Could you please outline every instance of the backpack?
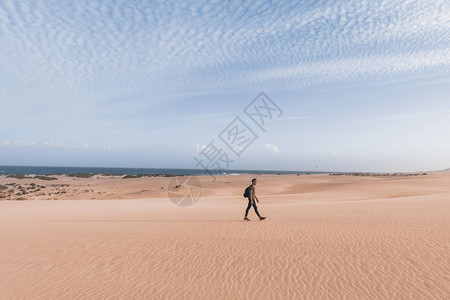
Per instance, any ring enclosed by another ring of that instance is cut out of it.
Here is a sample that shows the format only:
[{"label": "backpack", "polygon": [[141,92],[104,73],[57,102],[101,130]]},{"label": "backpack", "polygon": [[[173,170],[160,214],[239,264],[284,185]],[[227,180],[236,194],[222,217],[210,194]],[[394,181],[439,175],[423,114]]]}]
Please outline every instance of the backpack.
[{"label": "backpack", "polygon": [[243,196],[245,198],[251,197],[250,196],[250,191],[249,190],[250,186],[248,186],[245,190]]}]

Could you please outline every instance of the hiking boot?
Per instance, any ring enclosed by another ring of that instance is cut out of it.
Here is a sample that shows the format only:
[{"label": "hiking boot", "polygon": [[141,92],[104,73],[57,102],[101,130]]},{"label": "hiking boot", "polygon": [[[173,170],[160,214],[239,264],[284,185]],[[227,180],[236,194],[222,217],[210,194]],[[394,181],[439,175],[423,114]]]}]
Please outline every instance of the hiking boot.
[{"label": "hiking boot", "polygon": [[265,217],[260,217],[261,218],[259,218],[261,222],[263,220],[267,218]]},{"label": "hiking boot", "polygon": [[251,221],[249,218],[245,217],[244,220],[247,221]]}]

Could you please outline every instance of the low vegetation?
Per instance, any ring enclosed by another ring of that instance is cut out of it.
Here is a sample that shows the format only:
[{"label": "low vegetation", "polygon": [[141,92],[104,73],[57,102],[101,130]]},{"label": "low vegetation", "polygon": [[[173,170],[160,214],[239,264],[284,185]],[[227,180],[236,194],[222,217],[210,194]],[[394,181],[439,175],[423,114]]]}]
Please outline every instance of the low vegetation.
[{"label": "low vegetation", "polygon": [[53,180],[58,180],[58,178],[45,175],[37,175],[33,177],[28,175],[22,174],[10,174],[5,177],[7,178],[12,178],[21,180],[22,179],[33,179],[48,180],[46,181]]},{"label": "low vegetation", "polygon": [[36,176],[32,178],[37,179],[49,181],[58,180],[58,178],[49,176],[41,175],[36,175]]},{"label": "low vegetation", "polygon": [[71,174],[67,175],[70,177],[83,178],[92,178],[90,177],[94,176],[94,174],[88,173],[73,173],[75,174]]},{"label": "low vegetation", "polygon": [[331,173],[328,175],[335,176],[368,176],[377,177],[396,176],[400,176],[398,177],[404,176],[402,177],[411,176],[420,176],[429,175],[426,173]]},{"label": "low vegetation", "polygon": [[46,194],[41,192],[41,191],[47,187],[33,183],[25,183],[21,184],[13,183],[8,183],[6,184],[0,184],[0,200],[25,200],[32,199],[36,196],[41,196]]},{"label": "low vegetation", "polygon": [[115,173],[102,173],[98,175],[107,176],[122,176],[125,174]]},{"label": "low vegetation", "polygon": [[156,174],[145,174],[129,175],[125,175],[122,179],[140,178],[145,177],[172,177],[183,176],[185,175],[169,174],[163,173],[160,173]]},{"label": "low vegetation", "polygon": [[33,178],[29,176],[24,174],[10,174],[5,177],[7,178],[22,179],[24,179]]}]

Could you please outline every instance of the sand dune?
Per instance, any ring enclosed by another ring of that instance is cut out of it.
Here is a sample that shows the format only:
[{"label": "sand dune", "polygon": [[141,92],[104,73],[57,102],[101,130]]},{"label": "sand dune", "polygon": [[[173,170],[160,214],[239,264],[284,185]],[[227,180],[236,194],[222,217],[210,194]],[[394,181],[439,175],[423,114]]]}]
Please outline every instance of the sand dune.
[{"label": "sand dune", "polygon": [[[58,183],[70,184],[70,190],[88,186],[94,191],[84,198],[82,194],[54,195],[58,199],[90,199],[94,197],[107,200],[23,201],[0,201],[0,299],[9,299],[450,299],[450,173],[437,173],[427,176],[387,178],[317,175],[260,175],[257,190],[260,200],[260,212],[269,218],[263,222],[257,221],[253,211],[249,214],[252,222],[242,222],[246,201],[242,196],[243,189],[253,176],[219,176],[214,184],[208,177],[201,178],[204,195],[194,207],[178,208],[168,198],[166,189],[169,178],[145,178],[126,180],[115,178],[70,179],[61,177]],[[1,178],[0,182],[5,183],[10,179]]]}]

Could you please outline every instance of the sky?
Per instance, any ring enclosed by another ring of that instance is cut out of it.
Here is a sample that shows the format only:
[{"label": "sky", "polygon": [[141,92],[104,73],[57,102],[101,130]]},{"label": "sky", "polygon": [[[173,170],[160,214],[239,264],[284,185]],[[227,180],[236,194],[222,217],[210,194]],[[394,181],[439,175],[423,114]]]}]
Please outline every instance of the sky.
[{"label": "sky", "polygon": [[[129,1],[0,0],[0,165],[199,168],[195,159],[203,156],[212,144],[232,161],[226,168],[235,169],[392,172],[446,169],[450,166],[450,2],[421,0],[402,1],[352,0],[338,1]],[[237,116],[258,136],[237,156],[219,136]],[[280,108],[263,130],[243,111],[262,91]]]}]

